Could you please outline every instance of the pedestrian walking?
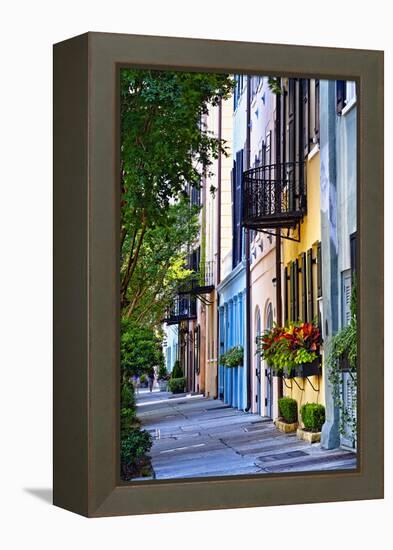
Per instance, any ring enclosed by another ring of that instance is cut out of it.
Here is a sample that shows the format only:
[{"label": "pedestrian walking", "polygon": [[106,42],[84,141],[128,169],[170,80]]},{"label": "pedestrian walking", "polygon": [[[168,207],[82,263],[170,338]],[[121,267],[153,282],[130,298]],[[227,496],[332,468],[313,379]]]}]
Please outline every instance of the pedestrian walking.
[{"label": "pedestrian walking", "polygon": [[148,376],[148,383],[150,392],[152,392],[154,384],[155,378],[155,376],[154,371],[151,371]]},{"label": "pedestrian walking", "polygon": [[132,383],[135,393],[139,394],[140,380],[139,375],[135,374],[132,377]]}]

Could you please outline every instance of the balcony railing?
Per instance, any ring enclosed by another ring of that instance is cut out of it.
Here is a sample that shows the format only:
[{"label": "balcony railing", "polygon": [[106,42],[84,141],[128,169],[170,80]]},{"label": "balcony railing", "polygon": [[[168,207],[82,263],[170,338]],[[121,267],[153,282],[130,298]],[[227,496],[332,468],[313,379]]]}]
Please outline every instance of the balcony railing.
[{"label": "balcony railing", "polygon": [[[186,281],[179,286],[179,294],[189,294],[193,295],[204,294],[208,294],[214,290],[214,277],[215,261],[207,261],[205,262],[200,262],[198,268],[193,270],[194,271]],[[192,269],[191,265],[188,269]]]},{"label": "balcony railing", "polygon": [[285,163],[264,166],[251,169],[243,173],[243,201],[242,222],[243,226],[252,229],[293,228],[302,219],[306,212],[306,192],[304,162],[287,162]]},{"label": "balcony railing", "polygon": [[197,318],[197,310],[196,297],[194,296],[180,295],[175,297],[172,306],[168,310],[163,321],[169,325],[178,324],[182,321],[192,320]]}]

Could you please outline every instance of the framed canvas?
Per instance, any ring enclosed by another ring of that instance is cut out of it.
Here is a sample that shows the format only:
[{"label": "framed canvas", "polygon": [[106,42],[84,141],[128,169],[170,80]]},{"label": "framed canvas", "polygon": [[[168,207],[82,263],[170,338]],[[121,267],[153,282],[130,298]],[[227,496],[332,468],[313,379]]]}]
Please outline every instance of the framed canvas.
[{"label": "framed canvas", "polygon": [[100,33],[92,32],[58,43],[54,48],[54,505],[90,517],[383,498],[383,52],[375,51]]}]

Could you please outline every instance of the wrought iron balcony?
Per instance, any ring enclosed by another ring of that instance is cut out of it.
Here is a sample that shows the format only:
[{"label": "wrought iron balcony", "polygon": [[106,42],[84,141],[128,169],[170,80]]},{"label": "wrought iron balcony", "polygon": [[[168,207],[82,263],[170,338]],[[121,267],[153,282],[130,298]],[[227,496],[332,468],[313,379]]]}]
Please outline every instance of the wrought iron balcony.
[{"label": "wrought iron balcony", "polygon": [[210,261],[206,262],[200,262],[196,269],[191,265],[188,266],[189,269],[193,269],[193,272],[187,280],[179,286],[179,295],[186,294],[197,295],[208,294],[214,290],[214,269],[215,265],[214,261]]},{"label": "wrought iron balcony", "polygon": [[179,324],[182,321],[192,320],[197,318],[197,312],[196,297],[188,295],[179,295],[175,297],[175,298],[171,307],[169,308],[163,321],[169,325]]},{"label": "wrought iron balcony", "polygon": [[306,192],[304,162],[288,162],[284,163],[262,166],[248,170],[243,173],[243,200],[242,225],[251,229],[293,228],[301,221],[306,212]]}]

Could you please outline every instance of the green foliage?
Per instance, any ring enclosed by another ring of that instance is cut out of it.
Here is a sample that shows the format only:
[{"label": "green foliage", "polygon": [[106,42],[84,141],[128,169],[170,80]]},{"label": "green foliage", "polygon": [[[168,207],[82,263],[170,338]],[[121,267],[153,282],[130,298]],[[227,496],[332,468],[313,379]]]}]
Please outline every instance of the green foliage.
[{"label": "green foliage", "polygon": [[183,371],[179,360],[175,360],[171,376],[174,379],[183,377]]},{"label": "green foliage", "polygon": [[[358,336],[356,310],[357,306],[357,290],[356,280],[354,277],[351,294],[351,319],[349,323],[333,336],[328,344],[327,360],[326,360],[328,379],[332,385],[333,400],[335,405],[340,410],[340,433],[343,435],[349,433],[353,440],[356,441],[357,433],[357,420],[356,413],[357,391],[357,352]],[[347,382],[347,391],[353,395],[352,408],[347,408],[343,400],[342,389],[343,380],[342,365],[345,360],[348,363],[350,376]]]},{"label": "green foliage", "polygon": [[135,407],[135,395],[133,387],[130,383],[123,382],[121,386],[121,407],[123,408],[130,409],[134,409]]},{"label": "green foliage", "polygon": [[[166,308],[170,305],[179,285],[186,281],[192,276],[192,271],[185,268],[185,258],[187,249],[193,246],[199,230],[199,207],[190,206],[189,200],[182,198],[165,209],[165,219],[161,219],[160,224],[155,223],[146,228],[130,279],[123,291],[123,315],[136,323],[154,327],[158,325],[165,315]],[[134,234],[133,230],[125,236],[122,248],[122,259],[121,274],[124,280],[130,266],[130,249],[137,246],[133,240]]]},{"label": "green foliage", "polygon": [[167,370],[165,364],[162,364],[158,370],[157,376],[158,380],[167,380],[169,379],[169,375]]},{"label": "green foliage", "polygon": [[297,366],[305,363],[309,363],[315,360],[320,354],[321,338],[319,328],[313,323],[304,323],[300,321],[292,323],[287,327],[281,327],[274,325],[271,329],[267,329],[261,337],[257,338],[257,348],[262,358],[268,362],[275,372],[280,373],[285,370],[289,373]]},{"label": "green foliage", "polygon": [[183,393],[185,390],[186,380],[184,377],[174,378],[172,377],[168,382],[168,390],[173,393],[175,394],[179,393]]},{"label": "green foliage", "polygon": [[283,397],[278,400],[278,406],[280,414],[284,419],[288,423],[295,423],[297,420],[297,404],[296,400],[288,397]]},{"label": "green foliage", "polygon": [[279,77],[274,77],[270,76],[269,78],[268,76],[268,84],[269,88],[272,92],[273,93],[277,95],[281,95],[282,93],[281,82],[281,78]]},{"label": "green foliage", "polygon": [[220,356],[220,364],[221,364],[227,367],[232,367],[243,366],[244,358],[244,348],[241,346],[235,346],[226,351],[225,353]]},{"label": "green foliage", "polygon": [[121,476],[123,480],[128,480],[134,477],[142,475],[149,475],[151,470],[150,467],[150,462],[146,455],[150,451],[152,444],[152,437],[147,431],[136,428],[132,428],[127,434],[122,437],[121,444]]},{"label": "green foliage", "polygon": [[191,185],[199,189],[203,177],[209,175],[213,161],[221,153],[226,155],[225,142],[206,130],[201,122],[202,115],[207,114],[209,104],[216,105],[231,95],[234,82],[227,74],[195,73],[133,69],[122,69],[121,74],[120,90],[121,96],[121,164],[122,194],[121,215],[122,219],[121,238],[121,302],[123,313],[139,322],[159,323],[166,303],[170,297],[172,270],[181,272],[182,251],[192,238],[198,209],[191,209],[188,201],[183,199]]},{"label": "green foliage", "polygon": [[144,374],[142,374],[140,378],[140,383],[142,384],[146,384],[148,381],[148,377]]},{"label": "green foliage", "polygon": [[135,408],[121,408],[120,412],[121,424],[121,439],[133,428],[139,426],[140,422],[136,415]]},{"label": "green foliage", "polygon": [[323,405],[315,403],[307,403],[302,406],[300,410],[302,421],[304,425],[305,429],[314,432],[320,432],[325,421],[325,408]]},{"label": "green foliage", "polygon": [[164,364],[164,358],[162,350],[162,340],[152,328],[143,326],[136,325],[131,321],[127,319],[123,319],[121,323],[121,365],[123,377],[129,378],[133,375],[140,375],[151,372],[155,366],[160,367]]}]

